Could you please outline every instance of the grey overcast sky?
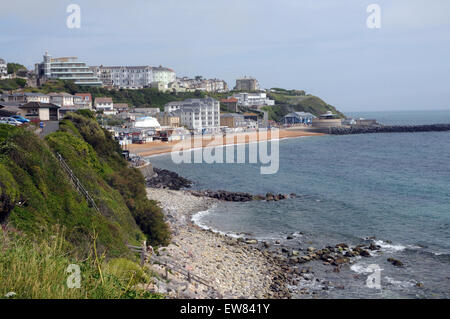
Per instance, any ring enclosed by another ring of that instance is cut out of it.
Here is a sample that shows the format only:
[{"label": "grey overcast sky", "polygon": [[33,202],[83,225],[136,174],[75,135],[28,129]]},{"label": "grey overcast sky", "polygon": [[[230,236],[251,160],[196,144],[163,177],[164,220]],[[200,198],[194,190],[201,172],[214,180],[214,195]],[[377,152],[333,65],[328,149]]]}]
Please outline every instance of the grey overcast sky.
[{"label": "grey overcast sky", "polygon": [[[225,79],[232,88],[237,77],[248,75],[256,77],[263,88],[278,87],[293,89],[303,89],[322,98],[339,109],[345,111],[428,109],[450,109],[450,0],[271,0],[130,0],[126,1],[106,0],[0,0],[0,56],[8,61],[21,63],[30,68],[42,60],[43,53],[47,51],[53,56],[76,56],[90,65],[161,65],[173,68],[179,77],[200,75]],[[381,8],[381,29],[370,29],[366,27],[367,5],[377,3]],[[71,2],[81,6],[81,29],[68,29],[66,8]]]}]

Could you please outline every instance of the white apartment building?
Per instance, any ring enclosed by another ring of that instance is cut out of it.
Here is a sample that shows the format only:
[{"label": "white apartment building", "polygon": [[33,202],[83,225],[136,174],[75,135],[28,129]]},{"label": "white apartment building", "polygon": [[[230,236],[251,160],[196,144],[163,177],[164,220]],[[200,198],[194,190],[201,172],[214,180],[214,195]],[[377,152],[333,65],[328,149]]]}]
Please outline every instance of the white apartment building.
[{"label": "white apartment building", "polygon": [[271,106],[275,104],[275,101],[268,98],[266,93],[237,93],[232,96],[238,100],[238,106],[248,107],[252,107]]},{"label": "white apartment building", "polygon": [[74,81],[75,84],[82,86],[101,86],[102,82],[94,74],[84,62],[80,62],[77,57],[67,57],[53,58],[46,52],[43,57],[43,62],[39,63],[35,65],[35,71],[39,84],[51,79],[70,80]]},{"label": "white apartment building", "polygon": [[4,59],[0,59],[0,79],[6,77],[7,77],[8,73],[7,72],[7,64],[5,60]]},{"label": "white apartment building", "polygon": [[199,131],[203,129],[207,129],[216,130],[220,128],[220,102],[210,97],[207,97],[202,99],[190,99],[179,102],[172,102],[165,106],[165,110],[172,109],[174,114],[180,118],[180,125],[185,126],[189,129]]},{"label": "white apartment building", "polygon": [[176,81],[176,73],[171,69],[160,66],[159,67],[143,66],[93,66],[89,69],[98,77],[99,77],[105,86],[111,86],[120,88],[137,89],[145,87],[155,86],[158,82],[163,89],[167,89],[169,83]]}]

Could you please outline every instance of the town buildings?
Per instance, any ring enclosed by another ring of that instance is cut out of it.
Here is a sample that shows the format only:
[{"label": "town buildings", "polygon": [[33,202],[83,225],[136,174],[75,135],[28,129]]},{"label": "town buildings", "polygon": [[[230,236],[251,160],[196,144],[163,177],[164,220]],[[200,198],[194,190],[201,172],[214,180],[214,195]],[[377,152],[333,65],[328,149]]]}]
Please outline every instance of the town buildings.
[{"label": "town buildings", "polygon": [[79,105],[81,107],[79,108],[88,109],[92,109],[92,97],[90,93],[75,93],[74,101],[75,105]]},{"label": "town buildings", "polygon": [[260,90],[260,87],[258,82],[255,78],[249,77],[245,77],[237,79],[236,80],[236,84],[234,88],[234,90],[239,91],[256,91]]},{"label": "town buildings", "polygon": [[108,97],[97,97],[99,98],[95,98],[95,109],[98,111],[103,111],[105,114],[105,111],[108,111],[113,112],[114,110],[114,106],[112,98]]},{"label": "town buildings", "polygon": [[50,103],[52,103],[61,107],[74,107],[74,96],[65,92],[60,92],[62,93],[49,93],[48,95],[50,98]]},{"label": "town buildings", "polygon": [[198,130],[208,129],[212,130],[219,129],[220,125],[220,102],[210,97],[207,97],[202,99],[188,99],[184,101],[170,102],[165,106],[165,112],[172,112],[180,118],[180,124],[191,130]]},{"label": "town buildings", "polygon": [[268,98],[266,93],[262,92],[258,93],[246,93],[242,92],[244,93],[239,93],[233,94],[233,96],[232,97],[238,100],[237,103],[238,106],[250,108],[259,108],[263,106],[273,106],[275,103],[275,101]]},{"label": "town buildings", "polygon": [[244,117],[244,115],[235,113],[225,113],[220,116],[221,126],[226,126],[230,128],[246,128],[247,126],[247,122]]},{"label": "town buildings", "polygon": [[196,91],[211,92],[219,92],[219,93],[228,91],[228,87],[227,83],[223,80],[219,79],[205,79],[201,76],[197,76],[193,79],[187,77],[177,78],[176,83],[178,87],[174,87],[174,90],[192,92]]},{"label": "town buildings", "polygon": [[307,112],[291,112],[283,117],[283,123],[286,124],[311,124],[312,120],[316,118],[317,117],[312,114]]},{"label": "town buildings", "polygon": [[47,95],[40,93],[20,92],[21,93],[16,93],[3,95],[3,97],[6,101],[13,102],[19,102],[23,103],[34,102],[46,103],[50,103],[50,97]]},{"label": "town buildings", "polygon": [[180,125],[180,117],[172,113],[161,112],[156,115],[156,118],[161,125],[161,126],[174,127],[179,127]]},{"label": "town buildings", "polygon": [[28,118],[33,121],[33,120],[44,121],[56,121],[60,119],[59,112],[60,106],[50,103],[33,102],[29,102],[18,107],[22,110],[22,115]]},{"label": "town buildings", "polygon": [[342,121],[337,114],[333,114],[330,110],[324,114],[320,115],[319,118],[316,118],[312,120],[312,127],[318,129],[324,129],[326,130],[331,127],[337,127],[342,125]]},{"label": "town buildings", "polygon": [[43,62],[35,64],[35,72],[37,79],[37,84],[40,85],[48,80],[56,79],[65,80],[72,80],[76,84],[82,86],[102,86],[102,82],[94,74],[84,62],[78,61],[78,57],[67,57],[53,58],[46,52],[43,57]]},{"label": "town buildings", "polygon": [[103,83],[106,86],[131,89],[138,89],[146,87],[155,87],[163,91],[168,89],[168,84],[176,81],[176,75],[174,70],[160,66],[159,67],[143,66],[93,66],[89,68]]},{"label": "town buildings", "polygon": [[222,104],[229,110],[230,110],[234,112],[238,112],[239,111],[238,106],[238,99],[234,98],[235,97],[231,97],[226,99],[221,99],[221,104]]}]

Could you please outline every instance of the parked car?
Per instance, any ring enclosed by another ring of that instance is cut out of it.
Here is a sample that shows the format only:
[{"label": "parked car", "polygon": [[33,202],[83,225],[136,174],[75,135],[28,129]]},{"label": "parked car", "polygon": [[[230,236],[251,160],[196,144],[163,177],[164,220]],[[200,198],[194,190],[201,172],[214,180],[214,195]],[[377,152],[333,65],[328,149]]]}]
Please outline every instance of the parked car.
[{"label": "parked car", "polygon": [[0,123],[3,124],[7,124],[17,126],[22,125],[22,123],[13,118],[9,117],[2,117],[4,118],[0,118]]},{"label": "parked car", "polygon": [[14,119],[15,119],[20,122],[23,123],[29,123],[30,121],[31,120],[27,119],[20,115],[14,115],[10,117]]}]

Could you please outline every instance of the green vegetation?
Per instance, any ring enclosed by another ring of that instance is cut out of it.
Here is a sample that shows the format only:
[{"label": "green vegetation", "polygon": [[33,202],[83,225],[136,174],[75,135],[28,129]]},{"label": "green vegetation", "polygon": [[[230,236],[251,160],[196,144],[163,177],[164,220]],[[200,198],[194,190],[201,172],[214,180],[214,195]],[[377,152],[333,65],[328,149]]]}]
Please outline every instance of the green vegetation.
[{"label": "green vegetation", "polygon": [[[13,229],[0,229],[0,298],[4,298],[8,294],[13,298],[71,299],[78,298],[125,299],[143,298],[147,299],[162,298],[160,294],[153,294],[138,288],[137,284],[144,284],[151,283],[150,273],[133,261],[123,258],[106,261],[103,256],[95,255],[95,240],[92,241],[92,250],[88,257],[81,260],[73,257],[68,249],[63,230],[54,227],[51,240],[43,239],[24,235]],[[70,270],[69,265],[76,265],[80,271],[79,288],[68,285],[75,284],[73,270]]]},{"label": "green vegetation", "polygon": [[15,78],[13,79],[6,79],[0,80],[0,92],[2,92],[14,90],[25,87],[27,83],[25,82],[27,81],[21,78]]},{"label": "green vegetation", "polygon": [[[170,233],[160,208],[155,201],[147,199],[143,175],[136,168],[130,168],[122,157],[119,145],[111,137],[110,133],[99,126],[92,112],[85,110],[76,113],[69,113],[60,124],[60,130],[49,135],[43,141],[27,128],[0,125],[0,223],[4,229],[11,229],[0,234],[0,297],[12,290],[21,298],[152,298],[156,296],[132,289],[136,284],[149,282],[149,275],[133,261],[136,257],[125,244],[139,245],[145,238],[152,246],[167,245],[170,238]],[[89,206],[85,198],[78,193],[57,159],[56,152],[61,155],[94,200],[100,211]],[[65,286],[66,268],[71,263],[81,265],[84,282],[83,289],[69,289]]]},{"label": "green vegetation", "polygon": [[7,63],[7,73],[10,74],[14,74],[18,72],[18,71],[22,69],[26,70],[28,69],[24,66],[20,64],[16,63]]},{"label": "green vegetation", "polygon": [[263,110],[268,111],[270,120],[280,121],[283,116],[291,112],[298,111],[308,112],[314,115],[318,116],[329,111],[339,115],[341,118],[346,117],[333,106],[328,104],[318,97],[309,94],[305,94],[305,91],[299,90],[288,90],[276,88],[267,96],[275,100],[275,105],[264,107]]}]

